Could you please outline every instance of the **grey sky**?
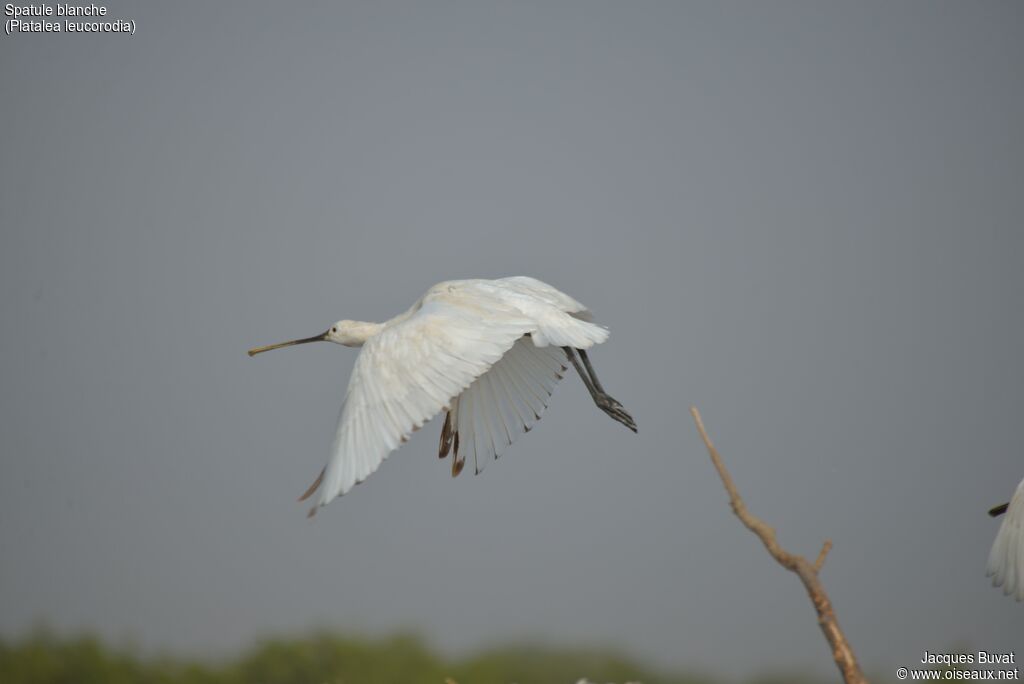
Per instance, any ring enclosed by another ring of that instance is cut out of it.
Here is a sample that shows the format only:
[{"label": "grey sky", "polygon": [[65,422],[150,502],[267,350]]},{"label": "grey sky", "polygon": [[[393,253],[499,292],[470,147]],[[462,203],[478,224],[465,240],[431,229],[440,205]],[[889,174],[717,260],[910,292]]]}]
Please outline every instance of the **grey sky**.
[{"label": "grey sky", "polygon": [[[1024,11],[1019,3],[313,3],[286,13],[281,3],[109,5],[110,15],[136,19],[136,36],[0,35],[0,312],[0,634],[20,635],[39,620],[162,648],[217,654],[258,636],[321,625],[378,631],[413,627],[447,650],[521,637],[618,644],[653,662],[744,675],[767,665],[829,668],[829,656],[798,581],[778,568],[733,517],[685,408],[696,402],[751,508],[776,526],[787,547],[813,556],[826,536],[836,543],[823,576],[843,624],[866,666],[883,670],[959,644],[991,650],[1020,649],[1024,609],[988,586],[983,567],[997,525],[984,514],[1024,477],[1024,327],[1021,320],[1024,195]],[[324,344],[247,358],[247,347],[315,333],[337,318],[384,319],[402,310],[436,280],[516,274],[540,277],[588,304],[613,333],[593,357],[605,386],[637,416],[638,437],[596,411],[576,377],[561,385],[543,422],[481,476],[452,479],[436,458],[437,424],[425,428],[362,486],[309,522],[295,499],[322,467],[355,351]]]}]

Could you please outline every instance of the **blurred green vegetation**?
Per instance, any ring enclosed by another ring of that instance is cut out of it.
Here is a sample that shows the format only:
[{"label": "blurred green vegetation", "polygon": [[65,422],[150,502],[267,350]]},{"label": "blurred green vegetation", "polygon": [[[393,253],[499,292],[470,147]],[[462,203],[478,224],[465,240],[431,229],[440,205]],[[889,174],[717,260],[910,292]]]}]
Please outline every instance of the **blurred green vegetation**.
[{"label": "blurred green vegetation", "polygon": [[[129,648],[113,649],[92,636],[60,637],[47,630],[40,630],[16,642],[0,640],[0,683],[9,684],[445,684],[447,678],[459,684],[574,684],[584,678],[596,684],[638,682],[645,684],[712,684],[717,681],[706,677],[653,671],[626,657],[602,649],[566,649],[536,646],[519,646],[494,648],[464,659],[446,659],[436,655],[417,637],[404,635],[375,639],[321,632],[298,638],[264,640],[232,661],[198,662],[176,657],[146,657]],[[795,678],[783,678],[788,682],[799,681]]]}]

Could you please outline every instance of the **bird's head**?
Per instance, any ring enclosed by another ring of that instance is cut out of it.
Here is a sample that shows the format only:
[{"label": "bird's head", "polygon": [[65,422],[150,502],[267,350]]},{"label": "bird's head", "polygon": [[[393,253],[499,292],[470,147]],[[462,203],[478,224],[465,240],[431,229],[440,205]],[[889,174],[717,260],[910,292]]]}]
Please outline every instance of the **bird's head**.
[{"label": "bird's head", "polygon": [[382,326],[380,324],[348,320],[340,320],[332,325],[327,331],[313,337],[298,339],[251,349],[248,352],[249,356],[284,347],[321,341],[327,341],[349,347],[360,347],[368,339],[379,331]]},{"label": "bird's head", "polygon": [[340,320],[333,324],[324,334],[324,340],[349,347],[361,347],[364,342],[381,328],[380,324],[349,320]]}]

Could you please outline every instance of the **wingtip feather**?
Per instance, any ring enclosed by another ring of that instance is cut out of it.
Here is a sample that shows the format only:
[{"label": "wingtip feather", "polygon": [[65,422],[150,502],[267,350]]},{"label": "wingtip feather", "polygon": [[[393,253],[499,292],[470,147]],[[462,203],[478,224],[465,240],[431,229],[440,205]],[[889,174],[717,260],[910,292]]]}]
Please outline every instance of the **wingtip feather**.
[{"label": "wingtip feather", "polygon": [[298,501],[301,502],[306,500],[313,495],[320,486],[323,480],[326,470],[325,466],[310,487],[299,497]]}]

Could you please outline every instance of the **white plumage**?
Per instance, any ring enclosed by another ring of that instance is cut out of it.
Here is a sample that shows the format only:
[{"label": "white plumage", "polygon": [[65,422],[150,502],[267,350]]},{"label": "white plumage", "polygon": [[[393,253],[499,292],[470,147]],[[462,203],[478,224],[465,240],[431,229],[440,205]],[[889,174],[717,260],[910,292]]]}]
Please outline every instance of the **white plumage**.
[{"label": "white plumage", "polygon": [[350,379],[327,465],[303,499],[318,491],[317,505],[322,507],[372,474],[385,458],[421,426],[443,409],[448,410],[440,444],[442,458],[454,447],[453,476],[471,455],[477,473],[539,419],[554,387],[572,361],[601,410],[635,431],[635,423],[621,405],[602,391],[584,352],[585,372],[571,350],[585,350],[608,339],[608,330],[591,322],[588,310],[573,298],[538,280],[522,276],[492,280],[454,280],[433,285],[408,311],[381,324],[341,320],[320,336],[250,350],[250,355],[287,345],[323,340],[361,348]]},{"label": "white plumage", "polygon": [[1018,486],[1006,510],[1005,517],[996,536],[988,560],[987,575],[993,577],[993,586],[1002,587],[1004,594],[1014,596],[1017,601],[1024,601],[1024,479]]}]

